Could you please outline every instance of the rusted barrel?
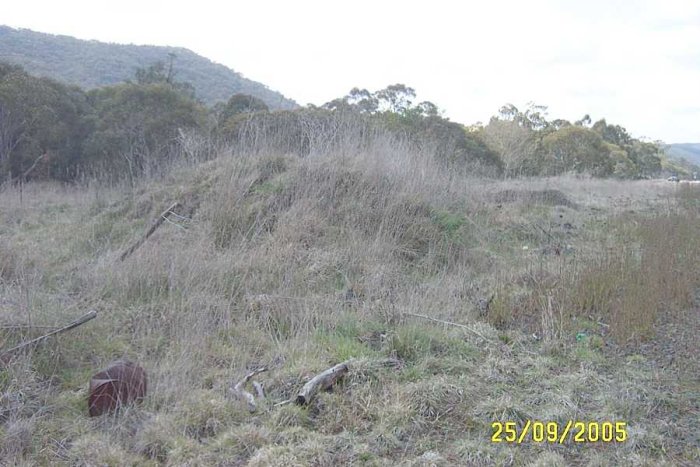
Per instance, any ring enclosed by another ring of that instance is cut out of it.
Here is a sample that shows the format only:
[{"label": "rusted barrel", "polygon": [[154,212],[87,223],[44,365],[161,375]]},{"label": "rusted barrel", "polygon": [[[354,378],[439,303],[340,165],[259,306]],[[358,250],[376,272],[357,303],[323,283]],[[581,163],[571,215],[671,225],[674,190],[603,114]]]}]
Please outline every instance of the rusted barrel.
[{"label": "rusted barrel", "polygon": [[143,400],[146,396],[147,384],[146,374],[144,369],[130,361],[120,360],[112,363],[105,369],[97,373],[91,378],[88,405],[90,416],[99,416],[105,413],[116,411],[122,406]]}]

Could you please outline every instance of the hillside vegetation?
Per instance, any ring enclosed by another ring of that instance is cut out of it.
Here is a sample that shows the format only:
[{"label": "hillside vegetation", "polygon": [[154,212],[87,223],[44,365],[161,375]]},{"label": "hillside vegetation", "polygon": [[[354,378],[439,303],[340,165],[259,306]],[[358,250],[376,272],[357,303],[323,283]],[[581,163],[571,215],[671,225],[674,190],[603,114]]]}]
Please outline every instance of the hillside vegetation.
[{"label": "hillside vegetation", "polygon": [[700,165],[700,143],[683,143],[679,144],[670,144],[667,148],[667,152],[672,156],[676,158],[681,158],[685,159],[691,163],[696,165]]},{"label": "hillside vegetation", "polygon": [[[275,111],[260,97],[237,92],[213,107],[196,100],[197,90],[165,62],[139,66],[127,82],[85,90],[0,62],[0,463],[10,465],[668,465],[700,464],[699,308],[700,304],[700,185],[652,180],[670,170],[692,172],[692,165],[669,162],[661,145],[636,139],[620,125],[586,117],[574,122],[549,119],[546,107],[505,105],[486,125],[467,126],[444,118],[436,104],[417,101],[414,89],[398,83],[376,91],[357,89],[324,105]],[[113,414],[89,418],[87,406],[89,378],[117,358],[135,361],[149,374],[146,400]],[[624,424],[624,439],[617,442],[558,440],[554,442],[493,442],[494,422],[512,423],[519,432],[537,421],[558,423],[589,422]],[[344,361],[348,374],[303,406],[293,402],[303,386],[315,375]],[[40,344],[9,350],[91,311],[97,318]],[[264,367],[253,379],[265,387],[254,411],[235,389],[245,376]],[[156,221],[161,226],[137,249],[138,242]]]},{"label": "hillside vegetation", "polygon": [[[191,158],[193,154],[181,150],[194,141],[203,140],[213,145],[252,142],[258,147],[267,147],[302,155],[326,151],[346,138],[355,138],[362,144],[378,131],[403,137],[413,149],[431,153],[445,167],[458,167],[475,175],[515,177],[571,173],[622,179],[653,178],[668,170],[688,175],[694,170],[691,164],[670,164],[661,145],[635,139],[622,126],[608,123],[604,118],[594,123],[586,116],[579,121],[548,120],[545,106],[530,105],[524,111],[507,104],[485,125],[466,126],[444,118],[436,105],[430,102],[416,102],[415,90],[400,83],[374,92],[357,89],[320,107],[312,106],[288,111],[271,111],[263,100],[244,94],[234,94],[225,102],[208,108],[196,100],[192,84],[179,80],[171,67],[162,62],[136,70],[133,81],[86,91],[50,79],[33,77],[20,67],[0,62],[0,177],[12,183],[23,183],[28,180],[55,179],[72,182],[89,176],[116,181],[162,172],[181,155]],[[348,134],[338,131],[339,122],[351,122],[352,131]]]},{"label": "hillside vegetation", "polygon": [[114,44],[76,39],[72,37],[40,33],[25,29],[15,29],[0,25],[0,60],[21,66],[33,75],[52,78],[68,85],[73,85],[88,89],[117,84],[132,78],[137,69],[147,68],[159,62],[169,62],[172,53],[178,79],[192,84],[198,98],[209,105],[228,100],[231,95],[239,93],[253,96],[263,101],[272,109],[290,109],[298,106],[295,102],[259,83],[246,78],[239,73],[184,48]]},{"label": "hillside vegetation", "polygon": [[[0,370],[0,458],[15,465],[694,465],[700,458],[698,336],[700,193],[695,186],[640,180],[606,180],[580,176],[498,180],[474,176],[480,170],[498,170],[489,151],[468,163],[443,158],[456,153],[413,134],[370,125],[343,112],[300,119],[298,113],[285,113],[286,123],[246,118],[237,127],[235,141],[215,145],[208,139],[189,140],[159,177],[139,176],[130,183],[100,183],[92,178],[73,186],[39,181],[7,186],[0,193],[0,342],[3,349],[42,333],[41,327],[67,322],[91,308],[99,318],[25,353],[14,354]],[[513,421],[521,429],[528,420],[626,422],[628,438],[622,443],[492,443],[492,421]],[[143,364],[150,378],[147,400],[114,416],[88,418],[86,401],[89,376],[117,357]],[[306,408],[287,403],[313,375],[342,361],[349,361],[350,373],[330,392],[322,393]],[[268,394],[253,414],[229,391],[245,374],[264,365],[270,370],[256,377]],[[183,205],[135,254],[119,262],[120,253],[143,234],[149,222],[176,200]],[[315,139],[289,138],[313,123]],[[478,139],[457,140],[465,148],[480,148]]]}]

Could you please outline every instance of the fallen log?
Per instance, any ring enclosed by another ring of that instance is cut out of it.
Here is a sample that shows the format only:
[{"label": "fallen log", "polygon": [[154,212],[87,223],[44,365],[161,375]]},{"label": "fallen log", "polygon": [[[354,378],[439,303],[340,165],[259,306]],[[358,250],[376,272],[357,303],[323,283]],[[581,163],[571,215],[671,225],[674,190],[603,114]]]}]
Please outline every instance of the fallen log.
[{"label": "fallen log", "polygon": [[75,321],[65,326],[46,334],[26,342],[20,344],[1,353],[0,356],[0,361],[5,361],[12,353],[29,346],[34,345],[48,338],[58,334],[75,328],[93,319],[97,316],[97,311],[92,310],[79,318]]},{"label": "fallen log", "polygon": [[[238,398],[248,403],[248,410],[252,413],[256,411],[257,407],[254,395],[246,390],[245,391],[245,386],[249,380],[258,374],[267,371],[267,367],[257,369],[247,375],[231,389],[231,392]],[[261,385],[256,382],[253,383],[259,398],[264,398],[264,392]]]},{"label": "fallen log", "polygon": [[346,361],[326,370],[312,378],[312,379],[305,384],[300,392],[296,397],[294,401],[296,405],[307,405],[315,396],[320,391],[329,389],[341,378],[348,373],[349,369],[348,365],[349,361]]},{"label": "fallen log", "polygon": [[169,216],[172,214],[172,210],[180,206],[180,202],[175,202],[158,216],[152,223],[150,227],[147,231],[144,236],[132,245],[120,255],[120,261],[123,261],[129,256],[145,242],[167,218]]}]

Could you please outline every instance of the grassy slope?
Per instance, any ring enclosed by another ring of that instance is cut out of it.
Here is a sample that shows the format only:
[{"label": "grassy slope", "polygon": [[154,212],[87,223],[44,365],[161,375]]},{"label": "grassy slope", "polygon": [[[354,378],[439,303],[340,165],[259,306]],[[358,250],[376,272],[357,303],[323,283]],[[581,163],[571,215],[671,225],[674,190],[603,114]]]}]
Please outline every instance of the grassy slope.
[{"label": "grassy slope", "polygon": [[[277,157],[221,158],[131,190],[26,186],[21,203],[15,189],[0,193],[0,320],[5,323],[31,322],[45,325],[67,321],[90,308],[100,311],[98,319],[13,360],[0,374],[0,456],[14,463],[221,465],[324,465],[353,463],[361,465],[570,465],[653,465],[696,462],[699,457],[696,315],[681,312],[696,307],[697,269],[692,267],[698,253],[698,193],[671,184],[564,179],[491,183],[440,170],[417,155],[370,151],[353,157]],[[527,420],[627,421],[630,439],[623,444],[565,445],[490,443],[491,421]],[[149,373],[149,397],[144,404],[117,417],[90,419],[85,415],[88,376],[110,361],[123,356],[141,363]],[[351,374],[332,392],[323,394],[307,409],[273,404],[293,396],[314,373],[352,357]],[[174,200],[185,200],[192,217],[180,227],[167,223],[126,262],[116,262],[119,253],[145,230],[146,222]],[[253,416],[227,390],[250,369],[263,365],[271,370],[257,378],[265,384],[269,401]],[[0,347],[5,348],[34,334],[0,330]],[[428,322],[405,314],[418,313],[469,325],[470,330]],[[401,362],[400,368],[387,368],[378,363],[389,356]],[[495,294],[488,310],[479,309],[479,300]],[[642,340],[657,328],[662,338]]]},{"label": "grassy slope", "polygon": [[0,25],[0,60],[22,65],[29,73],[45,76],[88,89],[117,83],[132,79],[137,68],[145,68],[159,61],[167,62],[169,52],[176,55],[175,69],[177,80],[191,83],[195,88],[197,97],[208,104],[227,100],[235,93],[249,94],[263,100],[273,109],[288,109],[297,107],[296,103],[262,84],[243,77],[238,73],[222,65],[213,62],[185,48],[115,44],[81,40],[70,37],[40,33],[24,29],[18,30]]}]

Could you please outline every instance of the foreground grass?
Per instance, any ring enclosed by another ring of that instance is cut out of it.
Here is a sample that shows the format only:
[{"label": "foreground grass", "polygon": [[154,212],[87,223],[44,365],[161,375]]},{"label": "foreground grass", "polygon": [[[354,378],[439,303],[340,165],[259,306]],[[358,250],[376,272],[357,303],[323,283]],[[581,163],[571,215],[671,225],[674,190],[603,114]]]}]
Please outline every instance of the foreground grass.
[{"label": "foreground grass", "polygon": [[[565,178],[511,182],[483,181],[437,168],[418,155],[369,152],[355,157],[256,156],[218,159],[130,190],[29,185],[20,199],[16,190],[0,193],[0,318],[3,324],[51,325],[68,321],[88,309],[97,309],[98,319],[13,360],[0,371],[0,458],[9,464],[124,465],[393,465],[626,465],[694,464],[699,458],[697,335],[699,192],[651,182],[616,182]],[[497,421],[626,421],[630,438],[621,444],[491,444],[492,422]],[[141,363],[149,374],[149,395],[145,403],[117,416],[89,419],[86,408],[88,377],[113,359],[125,357]],[[331,393],[324,393],[307,408],[274,404],[291,398],[314,373],[352,358],[350,375]],[[227,390],[249,370],[265,365],[271,369],[258,378],[265,384],[269,399],[252,415]],[[117,261],[120,252],[143,232],[149,220],[176,199],[185,202],[175,225],[166,224],[139,250],[124,262]],[[2,349],[42,331],[10,328],[0,331]],[[465,324],[469,330],[413,317],[413,313]],[[401,363],[392,369],[377,363],[389,357]]]}]

